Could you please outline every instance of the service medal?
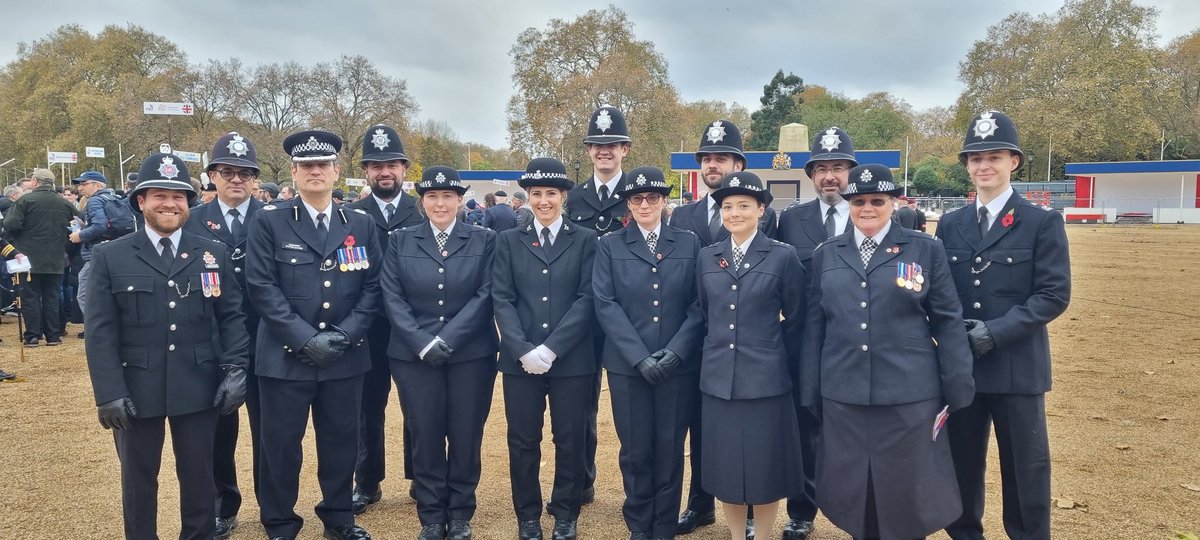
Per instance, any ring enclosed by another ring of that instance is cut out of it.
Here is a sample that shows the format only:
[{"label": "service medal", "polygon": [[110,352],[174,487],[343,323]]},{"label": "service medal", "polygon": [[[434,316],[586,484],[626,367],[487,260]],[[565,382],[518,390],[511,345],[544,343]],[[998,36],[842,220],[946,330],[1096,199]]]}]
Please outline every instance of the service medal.
[{"label": "service medal", "polygon": [[905,281],[904,287],[907,289],[911,289],[910,290],[914,288],[914,283],[911,281]]},{"label": "service medal", "polygon": [[902,277],[896,277],[896,282],[899,287],[904,287],[906,283],[906,280]]},{"label": "service medal", "polygon": [[922,288],[923,288],[922,284],[918,282],[919,283],[914,284],[912,289],[916,292],[921,292]]},{"label": "service medal", "polygon": [[915,278],[916,284],[920,284],[924,283],[925,279],[923,275],[924,274],[917,274]]}]

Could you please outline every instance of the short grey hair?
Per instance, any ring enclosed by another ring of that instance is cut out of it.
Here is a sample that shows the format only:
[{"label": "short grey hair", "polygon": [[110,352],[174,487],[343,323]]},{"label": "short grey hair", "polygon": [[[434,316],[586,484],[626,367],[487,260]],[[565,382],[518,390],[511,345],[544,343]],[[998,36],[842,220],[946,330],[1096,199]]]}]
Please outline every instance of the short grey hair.
[{"label": "short grey hair", "polygon": [[15,184],[4,187],[3,196],[7,198],[11,198],[15,194],[19,194],[23,191],[21,187]]}]

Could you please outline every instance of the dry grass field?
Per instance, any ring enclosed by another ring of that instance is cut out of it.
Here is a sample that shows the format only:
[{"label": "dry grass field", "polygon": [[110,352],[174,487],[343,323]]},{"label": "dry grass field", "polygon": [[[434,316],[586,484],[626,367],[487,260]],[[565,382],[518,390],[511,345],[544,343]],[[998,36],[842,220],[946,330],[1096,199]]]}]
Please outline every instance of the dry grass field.
[{"label": "dry grass field", "polygon": [[[1200,267],[1200,226],[1073,226],[1069,227],[1074,275],[1074,293],[1070,309],[1051,326],[1055,387],[1047,399],[1053,467],[1053,531],[1057,538],[1172,538],[1178,531],[1200,532],[1200,326],[1197,322],[1200,282],[1192,273]],[[0,384],[0,539],[119,538],[122,530],[117,459],[110,434],[97,424],[78,328],[73,326],[63,347],[30,349],[21,362],[14,318],[6,318],[0,328],[0,367],[20,373],[23,381]],[[509,489],[501,391],[497,387],[484,449],[484,471],[474,525],[477,539],[507,539],[516,537]],[[601,402],[598,501],[582,510],[580,529],[582,538],[627,538],[619,509],[622,499],[615,433],[605,392]],[[398,407],[390,406],[389,479],[384,482],[384,500],[358,519],[377,539],[414,538],[419,527],[401,470]],[[177,486],[168,442],[161,473],[160,535],[166,539],[178,535]],[[318,497],[312,436],[308,436],[299,512],[308,520],[300,538],[319,539],[322,530],[312,511]],[[1001,538],[999,476],[994,456],[989,478],[987,526],[990,537]],[[265,538],[253,497],[248,494],[233,539]],[[249,494],[249,437],[244,435],[239,454],[244,493]],[[686,537],[695,540],[727,539],[722,523]],[[822,519],[814,539],[848,538]],[[548,485],[554,461],[547,432],[542,480]],[[778,532],[759,531],[759,539],[778,539]]]}]

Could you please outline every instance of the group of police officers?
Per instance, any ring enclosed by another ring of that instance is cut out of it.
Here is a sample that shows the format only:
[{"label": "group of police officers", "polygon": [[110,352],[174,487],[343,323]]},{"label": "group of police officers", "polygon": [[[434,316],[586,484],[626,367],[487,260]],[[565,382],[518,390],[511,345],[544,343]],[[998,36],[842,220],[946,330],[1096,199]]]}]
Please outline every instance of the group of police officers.
[{"label": "group of police officers", "polygon": [[[801,395],[802,361],[784,348],[780,373],[757,371],[754,344],[769,352],[764,325],[799,310],[816,247],[853,231],[846,191],[857,160],[850,135],[836,126],[818,131],[805,169],[819,196],[778,214],[766,203],[756,222],[762,255],[743,253],[727,229],[741,218],[720,199],[743,194],[769,204],[769,190],[746,167],[739,128],[723,119],[705,126],[696,155],[708,195],[662,219],[670,186],[656,167],[622,168],[632,143],[622,111],[605,105],[591,114],[585,144],[595,172],[585,184],[574,185],[562,163],[549,157],[531,160],[519,183],[528,192],[532,223],[499,233],[456,220],[467,188],[452,167],[426,166],[413,198],[400,188],[410,163],[395,129],[373,125],[359,142],[371,196],[344,206],[332,200],[343,140],[326,130],[301,131],[284,140],[299,197],[267,206],[250,196],[260,171],[252,142],[236,132],[217,140],[206,172],[218,196],[197,208],[185,163],[168,153],[145,159],[129,201],[147,225],[140,232],[96,246],[92,262],[86,348],[101,425],[113,429],[121,470],[126,538],[156,538],[157,479],[166,423],[171,427],[180,483],[182,538],[228,538],[235,530],[242,499],[234,461],[240,404],[246,403],[253,451],[251,486],[269,539],[296,538],[304,522],[296,512],[304,435],[312,418],[322,499],[315,509],[328,539],[370,539],[354,518],[381,498],[385,474],[384,413],[394,379],[404,419],[403,470],[418,508],[420,539],[471,539],[484,431],[497,372],[502,374],[513,503],[519,539],[542,538],[542,508],[554,517],[553,539],[576,539],[579,508],[595,499],[596,422],[602,367],[607,371],[626,499],[621,509],[632,540],[672,538],[715,523],[714,489],[721,495],[732,539],[754,535],[752,506],[761,505],[760,525],[773,523],[776,497],[756,496],[728,460],[775,459],[771,448],[730,450],[726,428],[762,396],[787,397],[789,456],[777,476],[803,479],[781,488],[788,501],[783,539],[806,539],[812,531],[822,484],[840,479],[816,477],[822,430],[820,410]],[[1050,386],[1047,324],[1066,308],[1071,286],[1063,219],[1026,202],[1009,187],[1009,176],[1023,161],[1014,124],[1003,114],[990,110],[973,118],[961,153],[979,193],[976,203],[944,216],[936,231],[948,259],[974,364],[975,400],[951,416],[948,429],[963,511],[954,522],[940,523],[955,539],[983,538],[984,467],[993,422],[1000,451],[1006,533],[1015,538],[1049,538],[1049,459],[1043,396]],[[768,246],[791,246],[800,265],[778,265],[785,289],[756,290],[756,280],[737,278],[741,261],[768,255]],[[543,500],[539,478],[543,418],[548,402],[555,454],[552,492]],[[892,538],[910,525],[859,515],[877,526],[867,531],[834,521],[864,537]],[[726,269],[732,259],[732,290],[706,290],[701,273]],[[691,482],[683,511],[684,441],[690,437]],[[887,334],[889,314],[872,312],[872,333]],[[715,325],[732,340],[724,353],[711,346]],[[775,295],[781,308],[747,300]]]}]

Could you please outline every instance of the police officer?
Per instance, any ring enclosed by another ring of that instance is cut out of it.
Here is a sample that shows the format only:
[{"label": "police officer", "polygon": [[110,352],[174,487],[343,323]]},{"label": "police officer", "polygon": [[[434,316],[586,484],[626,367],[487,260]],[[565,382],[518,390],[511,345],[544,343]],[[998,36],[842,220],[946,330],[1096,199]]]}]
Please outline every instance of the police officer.
[{"label": "police officer", "polygon": [[930,430],[943,410],[950,413],[969,404],[973,394],[969,352],[957,297],[941,242],[891,221],[893,198],[900,192],[887,166],[872,164],[853,167],[845,197],[850,201],[853,230],[818,245],[811,260],[812,279],[803,347],[802,403],[823,412],[821,446],[817,477],[827,479],[816,493],[819,506],[833,523],[856,538],[923,538],[954,520],[961,510],[947,436],[943,434],[931,440]]},{"label": "police officer", "polygon": [[391,341],[388,348],[392,372],[404,406],[413,444],[414,492],[422,527],[419,540],[466,540],[472,538],[470,523],[476,508],[475,490],[480,478],[484,426],[489,413],[496,372],[497,335],[493,319],[492,274],[496,233],[486,228],[456,222],[466,188],[453,167],[435,166],[426,168],[416,189],[428,221],[393,232],[381,279],[385,309],[392,324]]},{"label": "police officer", "polygon": [[[623,203],[619,195],[628,183],[622,170],[623,161],[632,146],[625,117],[619,109],[606,105],[595,110],[590,116],[587,134],[583,141],[593,166],[593,177],[587,182],[571,189],[566,201],[567,215],[570,223],[592,229],[599,235],[623,228],[628,206]],[[597,369],[594,383],[593,402],[587,423],[587,454],[586,458],[587,480],[583,498],[584,505],[594,501],[596,470],[595,460],[597,443],[596,422],[602,373]],[[596,331],[593,336],[595,340],[595,356],[599,358],[604,339],[601,332]]]},{"label": "police officer", "polygon": [[[355,514],[359,514],[382,498],[381,481],[386,477],[384,424],[386,407],[391,388],[391,376],[387,351],[391,326],[382,309],[368,332],[368,343],[371,359],[371,369],[364,379],[358,458],[355,474],[357,483],[353,494]],[[377,229],[385,259],[390,243],[386,240],[388,234],[395,230],[422,222],[412,197],[402,191],[402,185],[410,162],[406,155],[399,135],[393,127],[378,123],[367,130],[362,140],[362,166],[371,190],[371,196],[346,204],[349,208],[362,210],[372,217]],[[403,449],[405,478],[411,479],[411,452],[407,419],[404,423]],[[402,417],[404,409],[402,400],[401,405]]]},{"label": "police officer", "polygon": [[270,538],[294,539],[304,522],[295,511],[302,457],[301,445],[311,411],[317,438],[318,479],[323,497],[315,511],[324,524],[324,537],[339,540],[365,540],[371,536],[355,524],[352,506],[352,486],[356,455],[363,376],[370,368],[369,350],[364,345],[368,329],[375,320],[381,303],[377,276],[382,258],[376,227],[365,213],[344,208],[332,201],[332,186],[341,171],[336,159],[343,141],[328,131],[301,131],[285,138],[283,148],[293,159],[291,172],[301,195],[293,200],[264,207],[249,230],[246,281],[254,306],[263,320],[259,329],[255,371],[259,378],[262,431],[262,455],[268,475],[260,487],[263,524]]},{"label": "police officer", "polygon": [[703,345],[700,384],[702,407],[702,482],[705,490],[721,501],[732,539],[743,537],[748,505],[754,505],[757,525],[767,531],[773,530],[779,500],[802,491],[801,450],[792,394],[791,359],[798,358],[806,298],[805,270],[792,247],[769,238],[756,229],[772,197],[757,175],[745,171],[726,174],[719,189],[710,194],[720,205],[723,224],[730,233],[729,239],[702,249],[697,259],[699,298],[709,331]]},{"label": "police officer", "polygon": [[90,303],[84,320],[89,330],[86,353],[101,425],[113,431],[121,468],[125,538],[157,539],[157,481],[164,437],[164,421],[170,425],[180,490],[181,538],[214,538],[215,492],[213,477],[213,446],[219,414],[234,415],[245,397],[248,340],[241,308],[242,296],[224,246],[182,230],[195,196],[184,162],[171,154],[151,154],[140,166],[140,182],[129,196],[132,209],[145,216],[145,229],[96,246],[91,256]]},{"label": "police officer", "polygon": [[540,521],[542,500],[539,476],[543,415],[549,397],[551,426],[555,448],[555,473],[549,511],[555,518],[554,540],[573,540],[585,485],[586,425],[594,398],[596,375],[592,274],[596,240],[595,231],[569,222],[563,214],[563,203],[572,185],[561,162],[552,158],[531,159],[519,182],[528,194],[535,221],[530,225],[505,231],[498,236],[493,278],[494,315],[502,337],[499,363],[503,384],[514,507],[519,521],[519,539],[542,539]]},{"label": "police officer", "polygon": [[614,421],[621,444],[620,463],[625,492],[623,514],[633,540],[674,538],[682,488],[683,466],[683,445],[693,408],[699,368],[699,346],[704,334],[703,316],[696,301],[695,260],[700,248],[696,235],[666,225],[661,218],[671,187],[656,167],[638,167],[629,172],[630,181],[622,192],[634,224],[599,239],[593,275],[597,319],[606,337],[602,362],[608,373]]},{"label": "police officer", "polygon": [[[849,204],[842,196],[848,185],[849,171],[858,164],[852,139],[843,129],[835,126],[821,131],[813,139],[809,158],[803,168],[812,182],[817,196],[814,200],[790,206],[782,212],[779,221],[778,239],[795,247],[802,264],[809,267],[815,247],[830,238],[852,229]],[[787,505],[789,519],[784,527],[783,540],[805,540],[811,533],[817,511],[815,470],[816,446],[820,432],[820,422],[808,408],[799,405],[799,393],[795,393],[804,460],[805,488],[803,493],[789,499]]]},{"label": "police officer", "polygon": [[990,427],[994,422],[1003,482],[1003,520],[1006,532],[1013,538],[1050,538],[1050,461],[1043,395],[1052,387],[1047,325],[1067,309],[1071,290],[1069,250],[1062,216],[1026,201],[1011,188],[1011,172],[1020,167],[1024,160],[1014,123],[1002,112],[988,111],[975,116],[969,124],[959,159],[966,167],[978,194],[975,203],[942,216],[935,235],[943,240],[966,319],[970,346],[975,358],[974,375],[977,385],[974,403],[951,417],[949,424],[951,448],[963,502],[962,517],[946,530],[955,539],[983,539],[984,481]]},{"label": "police officer", "polygon": [[[245,291],[245,265],[247,228],[264,204],[251,196],[260,171],[254,147],[250,140],[233,131],[219,138],[210,152],[211,160],[206,170],[210,184],[216,187],[216,199],[193,209],[195,217],[186,223],[183,230],[223,245],[228,256],[225,263],[233,269],[236,280],[226,284],[231,288],[235,286],[243,293],[242,309],[246,317],[246,331],[250,337],[249,354],[249,372],[253,374],[255,342],[260,319]],[[243,498],[238,486],[235,456],[239,432],[239,414],[220,417],[214,449],[214,477],[217,493],[217,508],[216,539],[227,538],[238,525],[237,516]],[[247,390],[246,406],[249,420],[252,451],[252,483],[256,497],[259,491],[260,459],[258,380],[251,375]]]},{"label": "police officer", "polygon": [[[742,150],[743,144],[740,131],[733,123],[726,120],[716,120],[702,131],[696,158],[701,167],[702,179],[710,191],[720,187],[722,178],[727,174],[744,170],[746,161]],[[692,403],[695,407],[691,417],[691,435],[689,440],[691,477],[687,506],[678,519],[677,534],[688,534],[697,528],[715,523],[715,507],[712,495],[704,491],[698,479],[702,478],[701,417],[699,388],[695,387]],[[709,195],[693,203],[677,208],[670,220],[671,226],[694,232],[702,247],[728,239],[729,233],[721,223],[719,204]],[[769,237],[774,237],[776,229],[776,212],[768,206],[759,222],[759,230]],[[751,517],[747,522],[747,534],[754,530]]]}]

